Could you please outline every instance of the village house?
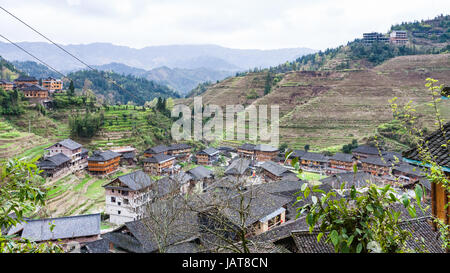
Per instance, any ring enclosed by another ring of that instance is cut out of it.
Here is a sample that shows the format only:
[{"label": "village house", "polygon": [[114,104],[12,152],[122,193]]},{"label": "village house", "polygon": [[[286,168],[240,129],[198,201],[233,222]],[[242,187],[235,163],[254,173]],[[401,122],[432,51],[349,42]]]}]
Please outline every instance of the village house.
[{"label": "village house", "polygon": [[20,87],[22,85],[39,85],[39,81],[34,77],[26,76],[19,76],[18,78],[14,80],[14,84],[18,87]]},{"label": "village house", "polygon": [[362,170],[376,176],[390,176],[391,174],[391,170],[394,164],[394,162],[389,159],[381,158],[383,157],[373,156],[368,156],[370,157],[362,158],[360,161],[362,166]]},{"label": "village house", "polygon": [[62,176],[66,174],[70,171],[71,162],[71,158],[70,158],[63,153],[58,153],[51,156],[48,156],[38,162],[37,165],[43,172],[43,174],[47,177],[53,178],[57,178]]},{"label": "village house", "polygon": [[177,169],[175,163],[175,157],[170,155],[167,155],[162,153],[160,154],[154,155],[143,160],[144,166],[144,171],[153,175],[173,174],[173,173],[177,171]]},{"label": "village house", "polygon": [[180,195],[190,194],[194,191],[195,187],[195,183],[190,182],[194,182],[194,178],[189,174],[182,170],[169,176],[166,176],[157,181],[159,187],[159,191],[160,195],[165,196],[172,196],[176,194],[182,194]]},{"label": "village house", "polygon": [[328,164],[329,158],[321,153],[305,152],[299,158],[299,162],[302,167],[311,169],[315,170],[319,169],[325,170],[328,166]]},{"label": "village house", "polygon": [[189,145],[182,143],[176,143],[178,144],[173,144],[168,147],[168,154],[174,156],[177,160],[178,161],[183,161],[185,162],[190,160],[191,155],[191,151],[192,147]]},{"label": "village house", "polygon": [[44,99],[48,99],[49,91],[46,89],[41,87],[41,86],[34,84],[25,84],[20,86],[19,85],[19,90],[23,92],[25,98],[32,99],[37,99],[41,100]]},{"label": "village house", "polygon": [[289,157],[287,159],[283,157],[280,158],[280,163],[286,161],[287,166],[288,165],[291,165],[292,159],[296,158],[300,159],[302,155],[306,153],[306,151],[302,150],[293,150]]},{"label": "village house", "polygon": [[224,174],[227,175],[238,176],[247,175],[251,175],[250,163],[251,163],[249,159],[245,158],[237,158],[231,162],[229,166],[225,169]]},{"label": "village house", "polygon": [[147,157],[151,157],[158,154],[165,154],[167,155],[169,151],[169,147],[165,145],[159,145],[148,149],[144,151],[144,156]]},{"label": "village house", "polygon": [[13,90],[14,86],[14,83],[12,82],[6,81],[4,80],[0,80],[0,88],[2,88],[6,91],[9,91]]},{"label": "village house", "polygon": [[201,193],[204,192],[205,188],[214,180],[214,172],[202,166],[198,166],[196,167],[191,169],[186,172],[188,174],[193,178],[190,181],[190,189],[189,191],[197,193]]},{"label": "village house", "polygon": [[105,208],[105,213],[110,216],[109,222],[116,224],[121,224],[139,219],[145,214],[145,207],[152,199],[151,189],[154,182],[147,174],[139,170],[125,175],[120,176],[104,186],[106,199]]},{"label": "village house", "polygon": [[336,154],[330,157],[329,160],[329,168],[327,169],[327,173],[334,173],[352,171],[353,169],[353,165],[356,163],[352,154],[338,153],[336,153]]},{"label": "village house", "polygon": [[266,144],[259,144],[255,145],[253,144],[245,143],[237,148],[237,152],[240,157],[244,157],[249,159],[253,161],[254,160],[258,162],[272,161],[273,160],[277,157],[279,150],[276,148]]},{"label": "village house", "polygon": [[393,168],[392,171],[392,175],[398,179],[398,182],[405,186],[408,185],[413,185],[417,182],[422,178],[424,174],[421,171],[421,167],[416,166],[406,163],[401,163]]},{"label": "village house", "polygon": [[[72,242],[81,243],[91,242],[100,239],[100,226],[101,220],[100,213],[96,214],[92,214],[61,217],[56,218],[34,219],[36,220],[28,219],[25,221],[17,223],[16,226],[10,228],[7,235],[17,235],[23,239],[27,239],[33,242],[52,242],[61,245],[63,248]],[[51,226],[53,226],[53,230],[50,230]]]},{"label": "village house", "polygon": [[197,164],[204,165],[211,165],[218,161],[219,157],[219,151],[214,148],[207,148],[201,151],[196,154],[197,162]]},{"label": "village house", "polygon": [[107,150],[109,151],[94,151],[92,156],[88,158],[88,171],[93,174],[102,175],[106,175],[110,174],[118,170],[120,159],[120,154]]},{"label": "village house", "polygon": [[[443,125],[443,130],[437,130],[435,131],[425,138],[426,148],[433,160],[435,162],[442,168],[448,180],[450,177],[450,163],[449,148],[448,144],[450,143],[450,122]],[[431,192],[431,200],[432,204],[431,209],[433,216],[439,218],[446,225],[450,224],[450,206],[448,206],[449,200],[449,193],[441,183],[436,183],[430,182]],[[403,153],[403,161],[413,164],[419,167],[430,167],[428,166],[424,166],[423,160],[418,148],[413,148]],[[438,228],[434,222],[434,229]],[[449,252],[450,248],[446,250]]]},{"label": "village house", "polygon": [[56,79],[51,77],[47,77],[49,78],[42,79],[42,87],[47,89],[51,92],[60,92],[63,88],[63,83],[61,79]]},{"label": "village house", "polygon": [[379,178],[372,175],[363,171],[358,171],[356,173],[351,171],[347,172],[334,174],[328,177],[318,180],[324,185],[330,185],[331,189],[340,190],[342,183],[346,182],[343,189],[351,189],[354,185],[356,189],[368,186],[369,185],[368,180],[371,183],[379,185],[381,184]]},{"label": "village house", "polygon": [[121,155],[120,162],[121,165],[127,165],[132,166],[136,164],[137,163],[136,154],[136,148],[130,146],[126,146],[124,147],[118,147],[110,148],[111,151],[118,153]]},{"label": "village house", "polygon": [[365,158],[371,156],[379,156],[381,151],[379,151],[377,147],[368,145],[361,145],[356,148],[352,150],[352,152],[353,156],[357,159],[360,159]]},{"label": "village house", "polygon": [[277,181],[281,180],[284,176],[290,175],[292,172],[285,167],[272,161],[265,161],[261,166],[261,167],[263,171],[264,179],[270,181],[272,180]]},{"label": "village house", "polygon": [[82,145],[70,139],[65,139],[60,141],[45,149],[44,149],[46,153],[43,158],[46,159],[57,154],[62,153],[67,156],[70,160],[70,167],[71,171],[75,171],[87,168],[88,163],[87,160],[88,154],[88,150],[83,148]]}]

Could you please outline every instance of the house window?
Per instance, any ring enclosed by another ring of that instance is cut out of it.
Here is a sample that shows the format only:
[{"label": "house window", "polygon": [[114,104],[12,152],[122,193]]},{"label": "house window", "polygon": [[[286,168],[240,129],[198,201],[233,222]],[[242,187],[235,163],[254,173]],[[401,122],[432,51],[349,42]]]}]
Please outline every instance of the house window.
[{"label": "house window", "polygon": [[119,209],[118,212],[119,216],[121,213],[121,211]]},{"label": "house window", "polygon": [[121,202],[118,202],[119,207],[121,204]]},{"label": "house window", "polygon": [[124,196],[128,196],[128,191],[122,191],[122,195]]},{"label": "house window", "polygon": [[111,197],[111,202],[114,203],[116,202],[116,198],[115,197]]},{"label": "house window", "polygon": [[128,205],[129,204],[129,200],[128,199],[124,199],[124,204]]}]

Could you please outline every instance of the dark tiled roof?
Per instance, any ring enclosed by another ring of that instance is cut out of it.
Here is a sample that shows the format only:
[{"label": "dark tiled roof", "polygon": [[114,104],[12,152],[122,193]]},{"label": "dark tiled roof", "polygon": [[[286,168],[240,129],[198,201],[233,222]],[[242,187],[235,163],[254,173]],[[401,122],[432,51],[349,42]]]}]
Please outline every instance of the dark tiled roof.
[{"label": "dark tiled roof", "polygon": [[227,168],[224,173],[228,175],[242,175],[248,168],[250,164],[250,160],[243,158],[239,158],[237,159],[232,161],[231,163]]},{"label": "dark tiled roof", "polygon": [[394,162],[386,158],[382,158],[377,156],[369,156],[369,157],[361,159],[361,162],[373,165],[388,167],[391,167],[394,163]]},{"label": "dark tiled roof", "polygon": [[289,170],[283,166],[272,161],[266,161],[261,165],[261,169],[262,168],[273,174],[277,176],[281,176],[283,173],[288,172],[289,172]]},{"label": "dark tiled roof", "polygon": [[306,151],[302,150],[293,150],[291,155],[290,158],[296,158],[296,157],[300,158],[306,153],[307,153]]},{"label": "dark tiled roof", "polygon": [[238,147],[238,149],[253,151],[255,149],[255,145],[253,144],[246,143]]},{"label": "dark tiled roof", "polygon": [[[100,214],[91,214],[89,215],[83,215],[44,219],[34,220],[29,220],[24,226],[22,234],[22,238],[26,238],[33,241],[41,241],[61,239],[100,235]],[[54,229],[50,232],[50,225],[54,223]]]},{"label": "dark tiled roof", "polygon": [[19,88],[23,91],[48,91],[48,90],[38,85],[32,84],[25,84],[27,85],[23,85]]},{"label": "dark tiled roof", "polygon": [[368,185],[367,180],[371,181],[372,183],[376,183],[377,181],[375,177],[367,173],[362,171],[355,172],[357,173],[352,172],[348,172],[336,174],[320,180],[324,184],[330,185],[334,189],[340,189],[342,183],[346,181],[344,188],[347,189],[351,188],[353,185],[357,188],[364,187]]},{"label": "dark tiled roof", "polygon": [[157,154],[151,157],[149,157],[144,159],[143,162],[154,163],[162,163],[171,160],[175,159],[175,157],[174,156],[170,156],[162,153],[161,154]]},{"label": "dark tiled roof", "polygon": [[217,149],[213,148],[209,147],[211,148],[207,148],[199,152],[198,154],[206,154],[210,156],[212,156],[220,152]]},{"label": "dark tiled roof", "polygon": [[188,149],[193,148],[189,145],[184,143],[175,143],[177,144],[173,144],[168,147],[168,150],[173,150]]},{"label": "dark tiled roof", "polygon": [[300,217],[302,218],[292,220],[287,222],[268,231],[260,234],[256,236],[252,237],[252,240],[261,241],[269,241],[271,242],[281,238],[283,238],[291,235],[291,231],[298,230],[304,230],[308,229],[308,226],[306,222],[305,217]]},{"label": "dark tiled roof", "polygon": [[187,171],[187,173],[191,175],[193,178],[198,180],[213,176],[213,172],[210,170],[202,166],[198,166],[194,168]]},{"label": "dark tiled roof", "polygon": [[64,154],[62,153],[58,153],[43,160],[38,163],[38,166],[41,168],[52,168],[57,167],[67,162],[71,161],[71,159]]},{"label": "dark tiled roof", "polygon": [[328,157],[320,153],[306,152],[300,158],[303,160],[315,161],[320,162],[328,162]]},{"label": "dark tiled roof", "polygon": [[0,80],[0,84],[9,84],[10,85],[14,83],[12,82],[7,81],[3,80]]},{"label": "dark tiled roof", "polygon": [[336,154],[330,157],[329,159],[331,160],[347,162],[353,162],[353,155],[351,154],[340,153],[336,153]]},{"label": "dark tiled roof", "polygon": [[424,178],[419,179],[419,183],[429,191],[431,191],[431,184],[429,180],[427,178],[423,177]]},{"label": "dark tiled roof", "polygon": [[202,249],[200,245],[194,241],[187,241],[189,242],[184,242],[175,244],[168,247],[167,246],[166,253],[196,253],[200,251]]},{"label": "dark tiled roof", "polygon": [[434,231],[431,224],[431,217],[422,217],[400,222],[399,226],[405,230],[408,230],[412,235],[406,242],[406,246],[414,251],[415,250],[424,250],[430,253],[445,253],[445,251],[442,247],[443,242],[438,231]]},{"label": "dark tiled roof", "polygon": [[57,143],[71,150],[74,150],[82,147],[82,145],[70,139],[65,139]]},{"label": "dark tiled roof", "polygon": [[325,240],[324,235],[318,243],[317,241],[317,235],[321,232],[313,230],[311,234],[308,230],[301,230],[299,231],[292,231],[291,236],[293,237],[298,253],[335,253],[334,249],[332,245],[324,242]]},{"label": "dark tiled roof", "polygon": [[107,161],[121,156],[120,154],[109,150],[108,151],[98,152],[100,151],[95,151],[92,156],[88,158],[88,161],[98,161],[102,162],[103,161]]},{"label": "dark tiled roof", "polygon": [[84,243],[82,247],[82,253],[84,248],[85,251],[83,252],[90,253],[109,253],[109,245],[108,241],[104,239],[100,239],[95,241]]},{"label": "dark tiled roof", "polygon": [[153,154],[157,154],[165,152],[169,150],[169,149],[170,148],[165,145],[158,145],[160,146],[156,146],[148,149],[144,151],[144,153]]},{"label": "dark tiled roof", "polygon": [[[154,182],[149,176],[139,169],[138,171],[133,172],[128,174],[117,177],[116,180],[118,180],[129,188],[134,191],[141,190],[146,188],[153,184]],[[115,181],[115,180],[110,183],[109,183],[104,187],[109,187],[107,186]]]},{"label": "dark tiled roof", "polygon": [[232,147],[222,146],[221,145],[218,149],[219,151],[228,152],[236,152],[236,149]]},{"label": "dark tiled roof", "polygon": [[351,151],[354,153],[359,153],[371,155],[379,155],[379,153],[378,148],[374,146],[365,145],[361,145]]},{"label": "dark tiled roof", "polygon": [[388,151],[384,151],[383,153],[382,151],[382,157],[389,160],[394,161],[392,162],[397,161],[401,162],[402,161],[402,157],[401,153]]},{"label": "dark tiled roof", "polygon": [[421,172],[421,167],[413,165],[406,163],[402,163],[400,164],[393,169],[404,173],[418,176],[422,176],[423,174],[422,170]]},{"label": "dark tiled roof", "polygon": [[[425,138],[426,146],[434,161],[441,166],[450,168],[450,122],[447,122],[443,127],[445,134],[445,138],[441,131],[437,130]],[[422,155],[419,154],[418,148],[413,148],[403,153],[403,157],[413,160],[419,161],[423,161]]]},{"label": "dark tiled roof", "polygon": [[135,157],[135,152],[127,152],[123,154],[122,153],[122,158],[125,159],[134,159]]}]

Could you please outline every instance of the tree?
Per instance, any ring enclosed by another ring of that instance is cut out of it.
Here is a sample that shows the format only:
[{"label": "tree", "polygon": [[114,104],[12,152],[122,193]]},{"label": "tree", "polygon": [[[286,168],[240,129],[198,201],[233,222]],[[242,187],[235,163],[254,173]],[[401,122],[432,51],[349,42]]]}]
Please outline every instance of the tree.
[{"label": "tree", "polygon": [[63,252],[60,247],[51,243],[43,243],[39,244],[23,239],[14,239],[10,236],[2,236],[4,229],[17,224],[23,221],[26,214],[34,212],[37,207],[45,205],[45,191],[42,187],[43,179],[37,175],[41,172],[34,163],[36,159],[29,161],[22,159],[12,159],[0,163],[0,227],[2,232],[0,232],[0,252]]},{"label": "tree", "polygon": [[311,145],[307,144],[304,146],[304,149],[307,153],[310,149],[310,146]]},{"label": "tree", "polygon": [[69,86],[68,91],[67,93],[69,97],[71,97],[75,96],[75,89],[73,81],[71,79]]}]

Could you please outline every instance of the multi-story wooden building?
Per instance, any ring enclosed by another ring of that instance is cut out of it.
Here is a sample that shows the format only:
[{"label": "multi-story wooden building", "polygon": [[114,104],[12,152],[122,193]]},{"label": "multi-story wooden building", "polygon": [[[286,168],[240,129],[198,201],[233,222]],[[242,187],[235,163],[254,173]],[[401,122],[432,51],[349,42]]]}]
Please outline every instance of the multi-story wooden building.
[{"label": "multi-story wooden building", "polygon": [[328,166],[329,158],[321,153],[305,152],[299,158],[300,165],[306,168],[316,169],[320,169],[325,170]]},{"label": "multi-story wooden building", "polygon": [[271,161],[275,159],[275,157],[277,157],[279,150],[276,148],[266,144],[259,144],[257,145],[246,143],[237,148],[237,153],[238,153],[240,157],[244,157],[249,159],[251,160],[255,160],[259,162]]},{"label": "multi-story wooden building", "polygon": [[352,171],[353,169],[353,165],[355,164],[355,160],[352,154],[336,153],[336,154],[330,157],[329,160],[329,169],[327,169],[331,172],[341,172]]},{"label": "multi-story wooden building", "polygon": [[44,175],[48,177],[55,178],[60,177],[66,174],[70,171],[71,163],[71,158],[70,158],[63,153],[58,153],[51,156],[48,156],[38,162],[37,165],[43,172]]},{"label": "multi-story wooden building", "polygon": [[161,153],[161,154],[154,155],[143,160],[144,166],[144,171],[153,175],[173,174],[177,169],[175,166],[175,157]]},{"label": "multi-story wooden building", "polygon": [[152,195],[151,190],[155,182],[148,175],[141,171],[137,171],[124,175],[120,176],[104,186],[106,199],[105,207],[105,211],[110,217],[109,221],[112,223],[121,225],[127,222],[134,221],[142,218],[145,213],[145,205],[152,200]]},{"label": "multi-story wooden building", "polygon": [[352,152],[353,156],[357,159],[360,159],[365,158],[371,156],[379,156],[382,151],[379,151],[377,147],[368,145],[361,145],[356,148],[352,150]]},{"label": "multi-story wooden building", "polygon": [[191,156],[191,152],[192,148],[191,146],[183,143],[176,143],[178,144],[173,144],[168,147],[168,154],[174,156],[179,161],[187,161],[189,160]]},{"label": "multi-story wooden building", "polygon": [[191,169],[186,172],[191,177],[190,182],[190,184],[188,190],[190,192],[200,193],[204,192],[205,188],[214,180],[214,173],[210,170],[202,166],[198,166],[192,169]]},{"label": "multi-story wooden building", "polygon": [[13,90],[14,86],[14,83],[12,82],[7,81],[3,80],[0,80],[0,88],[2,88],[6,91],[8,91]]},{"label": "multi-story wooden building", "polygon": [[19,87],[21,85],[39,85],[39,81],[34,77],[26,76],[19,76],[18,78],[14,80],[15,85]]},{"label": "multi-story wooden building", "polygon": [[208,148],[201,151],[196,154],[197,162],[198,164],[203,165],[211,165],[219,159],[219,151],[214,148]]},{"label": "multi-story wooden building", "polygon": [[88,171],[94,174],[103,175],[110,174],[114,172],[118,169],[121,155],[117,153],[110,151],[94,151],[92,156],[88,158]]},{"label": "multi-story wooden building", "polygon": [[49,91],[46,89],[41,87],[41,86],[34,84],[25,84],[18,86],[19,90],[23,92],[25,98],[34,99],[48,99]]},{"label": "multi-story wooden building", "polygon": [[63,83],[61,79],[56,79],[51,77],[47,77],[49,78],[42,79],[42,87],[47,89],[52,92],[58,92],[62,90],[63,88]]},{"label": "multi-story wooden building", "polygon": [[391,160],[376,156],[371,156],[369,157],[363,158],[360,160],[362,167],[363,171],[367,172],[375,176],[389,176],[394,163]]},{"label": "multi-story wooden building", "polygon": [[167,155],[169,151],[169,147],[165,145],[159,145],[148,149],[144,151],[144,156],[147,157],[151,157],[158,154],[165,154]]},{"label": "multi-story wooden building", "polygon": [[261,166],[265,180],[272,181],[277,181],[281,180],[284,176],[291,175],[289,174],[293,173],[283,166],[272,161],[265,161]]}]

